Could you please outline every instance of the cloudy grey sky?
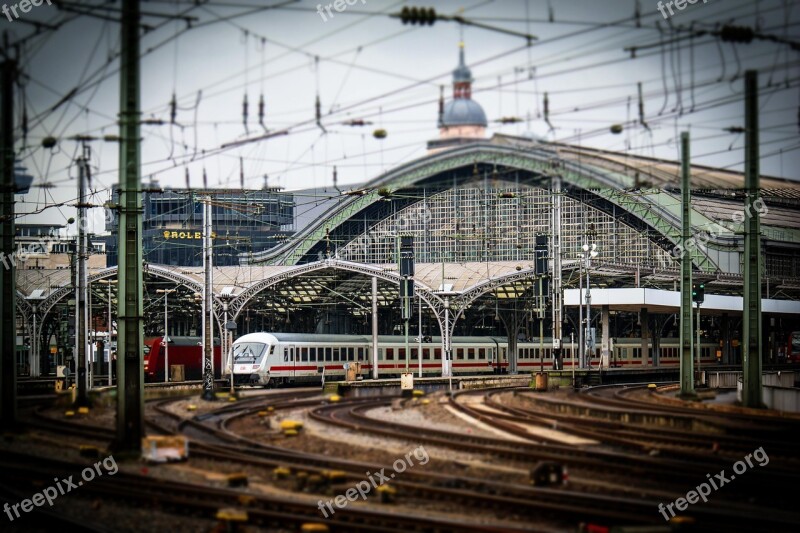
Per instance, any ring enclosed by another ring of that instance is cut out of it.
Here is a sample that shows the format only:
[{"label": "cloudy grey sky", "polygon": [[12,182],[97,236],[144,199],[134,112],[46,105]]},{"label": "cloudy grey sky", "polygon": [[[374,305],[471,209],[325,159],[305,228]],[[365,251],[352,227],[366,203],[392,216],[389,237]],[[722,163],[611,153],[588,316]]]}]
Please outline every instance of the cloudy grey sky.
[{"label": "cloudy grey sky", "polygon": [[[360,0],[324,20],[317,12],[318,1],[248,0],[211,0],[198,6],[193,0],[153,0],[142,3],[143,12],[194,17],[190,30],[185,21],[147,15],[142,22],[153,28],[142,39],[142,117],[163,120],[165,125],[143,125],[143,179],[151,177],[166,186],[183,187],[188,167],[191,186],[201,187],[204,168],[210,187],[238,187],[241,160],[247,187],[260,188],[267,174],[270,185],[294,189],[330,185],[335,164],[341,185],[363,182],[386,170],[425,155],[425,142],[437,136],[436,122],[440,85],[450,97],[450,73],[457,63],[458,42],[463,38],[475,81],[473,96],[486,110],[491,132],[524,135],[675,160],[678,156],[677,132],[691,130],[694,163],[742,169],[744,137],[723,129],[743,126],[743,72],[750,67],[760,70],[762,174],[800,180],[800,68],[797,51],[768,39],[735,45],[698,32],[716,30],[723,24],[748,26],[769,37],[800,41],[800,5],[790,0],[701,0],[665,20],[653,0],[445,0],[423,3],[382,0]],[[67,204],[74,201],[77,145],[69,136],[117,134],[119,24],[105,19],[118,15],[112,10],[93,10],[102,17],[74,13],[93,5],[120,6],[120,2],[73,0],[70,11],[44,4],[15,20],[0,19],[0,28],[19,49],[23,88],[16,97],[26,105],[29,129],[25,147],[20,138],[17,147],[36,184],[55,184],[54,188],[35,187],[16,204],[19,212],[38,214],[20,218],[19,222],[62,222],[74,212]],[[522,37],[441,21],[430,27],[406,26],[390,15],[405,6],[433,6],[442,14],[458,14],[481,23],[538,37],[530,47]],[[93,202],[101,204],[118,178],[116,144],[93,142]],[[258,103],[262,94],[266,105],[264,124],[270,131],[290,130],[288,135],[222,148],[265,133],[258,121]],[[637,82],[643,83],[647,129],[638,124]],[[325,133],[314,124],[314,101],[319,93]],[[40,147],[46,135],[60,139],[54,150]],[[176,125],[169,124],[172,94],[177,98]],[[544,93],[548,93],[550,127],[542,117]],[[523,122],[503,125],[495,121],[503,117],[520,117]],[[343,124],[355,118],[373,123],[359,128]],[[626,123],[623,134],[611,135],[609,125]],[[385,129],[389,135],[381,141],[373,137],[374,129]],[[248,125],[243,124],[243,98],[248,97]],[[97,208],[95,230],[102,231],[102,212]],[[33,21],[52,25],[37,34]],[[21,137],[21,107],[17,119]]]}]

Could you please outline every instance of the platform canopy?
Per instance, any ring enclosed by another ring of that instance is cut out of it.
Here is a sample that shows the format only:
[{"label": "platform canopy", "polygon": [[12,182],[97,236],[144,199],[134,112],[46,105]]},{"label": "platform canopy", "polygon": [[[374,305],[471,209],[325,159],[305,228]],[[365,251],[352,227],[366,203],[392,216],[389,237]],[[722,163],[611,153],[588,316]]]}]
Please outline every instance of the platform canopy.
[{"label": "platform canopy", "polygon": [[[599,308],[607,305],[610,310],[632,312],[638,312],[646,308],[650,313],[665,314],[680,313],[680,292],[646,288],[623,288],[605,289],[591,288],[591,306]],[[741,314],[743,310],[743,300],[742,296],[714,295],[706,294],[705,299],[701,306],[703,314]],[[766,314],[789,314],[800,315],[800,301],[793,301],[762,298],[762,312]],[[578,289],[568,289],[564,291],[564,307],[578,307],[581,303],[585,303],[586,291]]]}]

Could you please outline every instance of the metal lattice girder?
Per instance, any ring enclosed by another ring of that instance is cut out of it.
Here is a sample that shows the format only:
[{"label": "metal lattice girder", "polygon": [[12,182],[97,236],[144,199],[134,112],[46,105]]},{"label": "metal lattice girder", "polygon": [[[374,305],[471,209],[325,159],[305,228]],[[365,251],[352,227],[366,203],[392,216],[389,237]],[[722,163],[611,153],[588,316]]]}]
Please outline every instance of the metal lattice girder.
[{"label": "metal lattice girder", "polygon": [[[259,293],[275,285],[315,271],[330,269],[336,269],[361,274],[368,277],[372,277],[398,285],[402,279],[399,275],[392,271],[373,266],[334,259],[327,259],[319,262],[308,263],[286,270],[262,280],[250,286],[236,297],[229,302],[228,308],[233,320],[237,318],[245,306]],[[419,282],[415,282],[415,294],[421,298],[436,314],[443,304],[440,299],[430,288]]]},{"label": "metal lattice girder", "polygon": [[[629,213],[653,230],[653,234],[663,236],[663,243],[676,244],[680,242],[680,221],[665,208],[643,195],[633,195],[620,187],[631,179],[619,174],[587,165],[559,159],[554,151],[545,147],[530,149],[523,151],[512,147],[481,143],[451,150],[401,166],[369,183],[367,192],[362,196],[350,197],[327,211],[289,242],[252,258],[251,262],[264,262],[270,264],[295,264],[309,259],[307,253],[322,242],[328,234],[376,202],[384,200],[377,191],[381,186],[396,190],[421,184],[426,180],[446,172],[479,164],[498,166],[527,171],[546,180],[556,167],[566,186],[585,190]],[[716,266],[702,250],[695,248],[689,252],[694,263],[703,271],[712,272],[717,270]],[[470,178],[464,177],[462,182]]]},{"label": "metal lattice girder", "polygon": [[[661,208],[646,195],[631,195],[623,191],[602,189],[593,192],[605,198],[646,222],[674,244],[682,242],[679,221],[673,216]],[[696,246],[692,250],[686,250],[694,265],[704,272],[717,272],[718,266]]]},{"label": "metal lattice girder", "polygon": [[[197,292],[201,290],[201,285],[193,279],[173,270],[169,267],[147,264],[144,266],[144,273],[164,279],[172,281],[179,285],[183,285]],[[63,299],[73,293],[74,290],[70,281],[51,293],[37,305],[40,316],[45,317],[52,309],[57,304]],[[91,274],[88,278],[89,285],[90,284],[103,279],[115,278],[118,274],[118,267],[113,266]]]}]

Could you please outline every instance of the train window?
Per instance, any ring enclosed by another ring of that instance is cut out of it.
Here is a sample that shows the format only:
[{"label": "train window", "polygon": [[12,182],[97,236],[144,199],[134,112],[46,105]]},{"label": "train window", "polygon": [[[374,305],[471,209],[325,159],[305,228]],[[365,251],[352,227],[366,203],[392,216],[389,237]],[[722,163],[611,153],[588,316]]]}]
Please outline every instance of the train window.
[{"label": "train window", "polygon": [[463,348],[459,348],[456,350],[456,354],[455,359],[458,360],[463,360],[464,358],[464,350]]},{"label": "train window", "polygon": [[431,349],[429,348],[423,348],[423,359],[426,360],[431,360]]},{"label": "train window", "polygon": [[294,362],[294,347],[290,347],[288,350],[289,356],[289,362]]},{"label": "train window", "polygon": [[394,349],[392,348],[388,348],[385,350],[386,356],[386,360],[394,360]]},{"label": "train window", "polygon": [[284,362],[288,362],[289,360],[289,352],[288,348],[284,348],[283,354],[283,358]]},{"label": "train window", "polygon": [[419,356],[418,352],[418,348],[411,348],[410,351],[412,360],[418,360]]},{"label": "train window", "polygon": [[404,361],[406,358],[406,352],[405,348],[399,348],[398,351],[398,361]]},{"label": "train window", "polygon": [[485,359],[486,357],[486,349],[484,348],[479,348],[478,351],[478,358],[481,359]]},{"label": "train window", "polygon": [[333,361],[340,361],[340,348],[336,347],[334,347],[333,350]]},{"label": "train window", "polygon": [[467,351],[467,358],[471,360],[474,360],[475,358],[475,349],[473,348],[468,348]]},{"label": "train window", "polygon": [[303,362],[307,362],[308,360],[308,348],[306,347],[302,347],[300,348],[301,356],[301,361]]},{"label": "train window", "polygon": [[361,361],[365,360],[364,355],[364,349],[363,347],[359,347],[358,349],[357,347],[357,360]]},{"label": "train window", "polygon": [[633,358],[641,358],[641,348],[633,348]]},{"label": "train window", "polygon": [[437,359],[441,359],[442,357],[442,352],[441,348],[435,348],[434,351],[434,358]]},{"label": "train window", "polygon": [[354,361],[355,359],[355,348],[351,347],[349,347],[347,348],[348,356],[348,361]]},{"label": "train window", "polygon": [[309,352],[309,361],[312,362],[316,361],[316,348],[314,347],[310,347],[308,348]]},{"label": "train window", "polygon": [[324,347],[325,353],[325,361],[333,361],[332,348],[330,347],[326,347],[325,349]]}]

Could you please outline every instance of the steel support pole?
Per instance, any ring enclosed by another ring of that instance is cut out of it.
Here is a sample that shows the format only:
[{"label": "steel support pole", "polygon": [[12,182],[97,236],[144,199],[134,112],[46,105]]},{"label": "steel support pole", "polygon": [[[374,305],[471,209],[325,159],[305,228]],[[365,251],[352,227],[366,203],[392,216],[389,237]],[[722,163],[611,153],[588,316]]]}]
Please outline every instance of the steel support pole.
[{"label": "steel support pole", "polygon": [[702,387],[702,380],[701,361],[702,353],[700,340],[701,336],[701,327],[700,302],[697,305],[696,330],[696,341],[697,363],[697,387]]},{"label": "steel support pole", "polygon": [[579,338],[578,341],[579,355],[578,360],[579,368],[582,369],[585,367],[584,350],[584,333],[583,310],[583,274],[582,270],[584,262],[583,254],[579,261],[579,313],[578,334]]},{"label": "steel support pole", "polygon": [[213,264],[211,231],[212,227],[210,197],[206,197],[203,203],[203,274],[204,272],[202,333],[203,345],[203,388],[202,399],[209,401],[215,400],[214,391],[213,358],[213,335],[212,272]]},{"label": "steel support pole", "polygon": [[87,253],[86,216],[86,183],[88,162],[85,152],[78,160],[78,193],[77,224],[78,228],[77,239],[75,293],[76,307],[76,333],[75,337],[76,345],[75,353],[77,357],[76,368],[77,395],[75,405],[80,406],[89,406],[88,392],[90,379],[90,363],[87,354],[87,336],[88,326],[87,291],[88,276],[86,266]]},{"label": "steel support pole", "polygon": [[747,407],[757,408],[763,406],[762,391],[762,347],[761,280],[763,260],[761,250],[760,223],[760,212],[752,206],[760,199],[758,97],[758,78],[755,70],[745,72],[745,186],[746,191],[744,233],[744,283],[743,356],[743,381],[742,404]]},{"label": "steel support pole", "polygon": [[32,333],[30,343],[30,355],[29,359],[30,375],[31,378],[39,376],[38,353],[37,315],[37,307],[33,306],[32,319],[33,323],[32,328]]},{"label": "steel support pole", "polygon": [[379,360],[378,335],[378,319],[377,278],[373,276],[372,279],[372,375],[373,379],[378,379],[379,375],[379,368],[378,364]]},{"label": "steel support pole", "polygon": [[164,344],[164,353],[165,357],[164,364],[164,372],[165,370],[164,382],[167,383],[169,382],[169,361],[168,346],[169,342],[168,327],[168,290],[164,290],[164,336],[162,340]]},{"label": "steel support pole", "polygon": [[108,355],[107,365],[108,383],[109,388],[113,385],[112,366],[112,314],[111,291],[111,280],[108,280],[108,295],[107,338],[106,346]]},{"label": "steel support pole", "polygon": [[552,266],[552,338],[554,353],[553,362],[561,362],[563,358],[562,336],[563,314],[562,274],[561,257],[561,176],[557,174],[553,176],[552,187],[552,220],[552,237],[550,243],[551,248]]},{"label": "steel support pole", "polygon": [[576,384],[575,379],[575,345],[574,332],[570,333],[571,345],[571,356],[572,378],[572,386],[574,390]]},{"label": "steel support pole", "polygon": [[[537,315],[538,315],[539,327],[539,344],[540,368],[543,373],[544,349],[543,335],[544,331],[544,320],[545,310],[543,306],[542,283],[543,276],[539,275],[539,307]],[[550,370],[556,370],[552,366]]]},{"label": "steel support pole", "polygon": [[601,359],[600,368],[609,368],[611,356],[610,325],[610,309],[608,305],[603,305],[601,308],[602,347],[601,352]]},{"label": "steel support pole", "polygon": [[14,147],[13,92],[17,69],[15,61],[7,60],[2,65],[0,77],[0,152],[0,226],[0,258],[3,264],[0,270],[0,312],[2,316],[0,323],[0,425],[4,428],[13,428],[17,423],[16,386],[16,300],[14,252],[15,225],[14,190]]},{"label": "steel support pole", "polygon": [[120,124],[120,182],[119,265],[117,379],[118,386],[117,407],[117,451],[141,454],[141,441],[145,434],[143,412],[143,294],[141,173],[140,162],[140,83],[139,70],[140,40],[139,33],[140,19],[139,0],[123,0],[121,17]]},{"label": "steel support pole", "polygon": [[449,384],[449,390],[452,391],[452,369],[451,352],[450,325],[450,304],[449,297],[445,297],[444,302],[444,322],[442,330],[442,343],[443,347],[442,352],[442,377],[450,377]]},{"label": "steel support pole", "polygon": [[404,320],[405,350],[406,359],[405,364],[405,373],[410,373],[410,356],[409,333],[409,319]]},{"label": "steel support pole", "polygon": [[[692,325],[693,312],[692,307],[692,263],[690,254],[684,247],[681,256],[681,302],[680,343],[681,351],[680,368],[681,398],[692,398],[696,397],[694,385],[692,337],[693,330]],[[691,182],[690,169],[690,140],[688,132],[683,132],[681,136],[682,156],[681,194],[682,200],[682,237],[681,244],[685,247],[691,237],[690,186]]]},{"label": "steel support pole", "polygon": [[591,300],[590,277],[591,259],[590,252],[586,252],[586,308],[586,335],[585,333],[586,348],[585,363],[587,368],[591,368],[591,363],[594,347],[594,336],[592,335],[591,320]]},{"label": "steel support pole", "polygon": [[418,308],[418,374],[419,378],[422,378],[423,372],[423,367],[422,328],[422,299],[423,298],[419,297]]},{"label": "steel support pole", "polygon": [[227,367],[230,374],[230,388],[229,393],[231,396],[235,395],[234,372],[232,348],[232,340],[228,329],[229,313],[229,301],[227,296],[223,302],[223,311],[224,317],[223,322],[222,335],[224,339],[223,348],[223,355],[227,360]]}]

